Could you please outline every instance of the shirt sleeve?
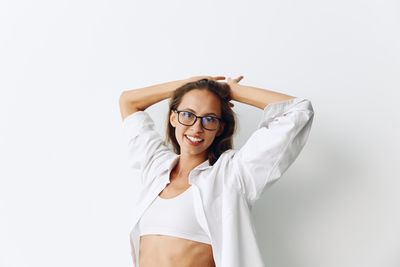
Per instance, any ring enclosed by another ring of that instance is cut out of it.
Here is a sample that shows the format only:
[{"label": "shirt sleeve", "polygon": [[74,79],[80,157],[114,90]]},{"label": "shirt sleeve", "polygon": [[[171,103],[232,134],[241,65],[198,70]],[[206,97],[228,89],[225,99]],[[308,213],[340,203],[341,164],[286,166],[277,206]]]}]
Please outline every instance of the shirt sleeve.
[{"label": "shirt sleeve", "polygon": [[173,152],[165,143],[158,132],[156,131],[154,122],[148,113],[144,111],[138,111],[131,114],[124,119],[122,123],[123,131],[123,135],[127,143],[128,149],[128,158],[129,166],[133,169],[141,172],[141,181],[144,185],[153,175]]},{"label": "shirt sleeve", "polygon": [[269,104],[264,108],[262,119],[258,125],[258,129],[251,135],[242,148],[235,152],[231,161],[235,185],[246,197],[248,201],[251,205],[261,196],[263,192],[275,182],[289,167],[295,160],[304,146],[308,138],[312,123],[314,114],[313,108],[310,101],[301,97],[296,97],[291,99]]}]

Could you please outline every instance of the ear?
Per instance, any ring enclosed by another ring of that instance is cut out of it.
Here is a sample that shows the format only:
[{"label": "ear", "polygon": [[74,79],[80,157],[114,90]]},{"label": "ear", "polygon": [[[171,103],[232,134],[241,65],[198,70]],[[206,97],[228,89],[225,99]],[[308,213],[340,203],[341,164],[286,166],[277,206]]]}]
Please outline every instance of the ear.
[{"label": "ear", "polygon": [[170,116],[170,123],[175,129],[177,122],[177,117],[175,112],[171,111]]}]

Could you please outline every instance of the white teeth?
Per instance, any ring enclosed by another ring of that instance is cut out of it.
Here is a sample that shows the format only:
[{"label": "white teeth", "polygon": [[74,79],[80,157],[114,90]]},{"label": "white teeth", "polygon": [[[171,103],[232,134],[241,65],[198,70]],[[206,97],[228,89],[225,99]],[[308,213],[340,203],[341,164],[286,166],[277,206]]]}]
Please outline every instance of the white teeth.
[{"label": "white teeth", "polygon": [[185,136],[189,137],[187,138],[194,142],[199,142],[203,140],[204,139],[200,139],[187,135]]}]

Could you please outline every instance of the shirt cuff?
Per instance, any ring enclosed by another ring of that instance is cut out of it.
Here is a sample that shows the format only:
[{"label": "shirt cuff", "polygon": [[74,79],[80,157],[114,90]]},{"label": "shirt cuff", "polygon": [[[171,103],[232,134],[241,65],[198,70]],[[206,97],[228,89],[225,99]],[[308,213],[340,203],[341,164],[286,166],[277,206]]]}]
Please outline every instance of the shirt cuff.
[{"label": "shirt cuff", "polygon": [[[277,117],[284,115],[285,113],[301,103],[302,102],[306,102],[310,103],[310,101],[304,98],[300,97],[296,97],[290,99],[277,102],[274,102],[267,105],[263,110],[263,114],[261,120],[258,125],[258,129],[259,128],[266,126]],[[306,108],[312,105],[306,105],[307,106]]]}]

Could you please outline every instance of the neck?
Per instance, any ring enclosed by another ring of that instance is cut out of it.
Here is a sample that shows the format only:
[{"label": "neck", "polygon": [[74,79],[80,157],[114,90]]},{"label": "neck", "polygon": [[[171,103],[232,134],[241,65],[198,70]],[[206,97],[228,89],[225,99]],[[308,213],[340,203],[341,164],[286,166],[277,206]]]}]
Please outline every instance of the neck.
[{"label": "neck", "polygon": [[208,159],[204,156],[193,156],[185,154],[181,154],[178,162],[174,169],[178,177],[186,177],[189,175],[190,171]]}]

